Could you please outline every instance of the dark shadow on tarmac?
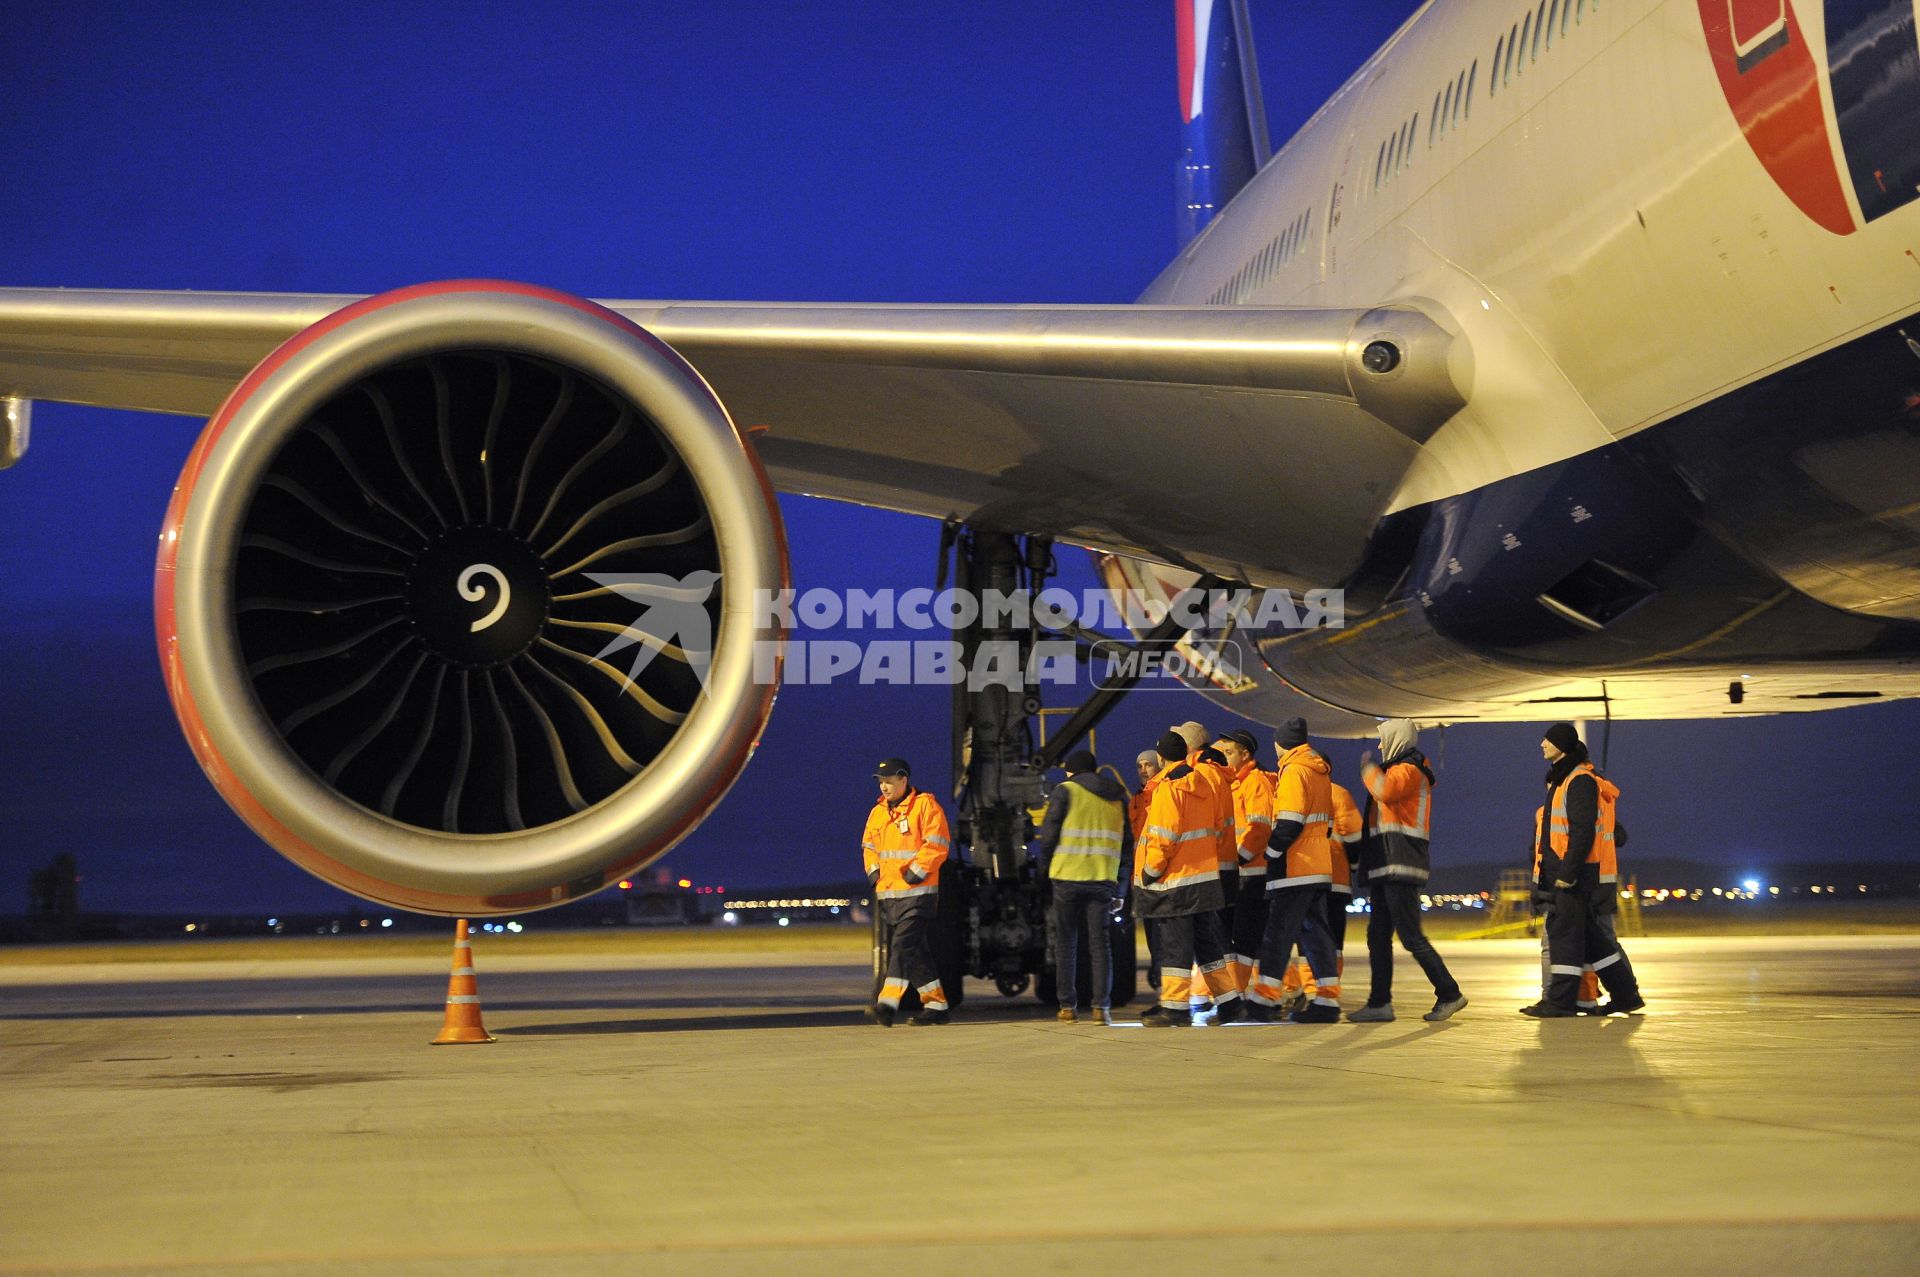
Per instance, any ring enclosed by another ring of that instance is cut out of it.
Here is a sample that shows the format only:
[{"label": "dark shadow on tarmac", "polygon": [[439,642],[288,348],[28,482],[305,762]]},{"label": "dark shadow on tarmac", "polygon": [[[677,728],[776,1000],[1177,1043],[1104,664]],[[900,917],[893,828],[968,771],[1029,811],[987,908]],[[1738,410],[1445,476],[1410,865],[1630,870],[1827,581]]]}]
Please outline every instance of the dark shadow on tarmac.
[{"label": "dark shadow on tarmac", "polygon": [[[836,999],[829,1003],[819,999],[790,1001],[787,1006],[812,1005],[812,1010],[786,1010],[770,999],[755,1005],[730,1008],[722,1013],[697,1016],[665,1016],[518,1026],[492,1029],[496,1036],[558,1036],[624,1033],[688,1032],[751,1029],[879,1027],[865,1019],[866,1003]],[[1054,1024],[1055,1009],[1026,997],[971,999],[953,1013],[952,1027],[982,1024]],[[713,1006],[712,999],[673,999],[671,1006]],[[919,1031],[903,1012],[892,1028],[896,1031]],[[1139,1007],[1115,1009],[1118,1020],[1137,1018]],[[647,1009],[671,1005],[664,999],[639,1005],[632,1009]],[[1093,1028],[1084,1018],[1075,1028]]]}]

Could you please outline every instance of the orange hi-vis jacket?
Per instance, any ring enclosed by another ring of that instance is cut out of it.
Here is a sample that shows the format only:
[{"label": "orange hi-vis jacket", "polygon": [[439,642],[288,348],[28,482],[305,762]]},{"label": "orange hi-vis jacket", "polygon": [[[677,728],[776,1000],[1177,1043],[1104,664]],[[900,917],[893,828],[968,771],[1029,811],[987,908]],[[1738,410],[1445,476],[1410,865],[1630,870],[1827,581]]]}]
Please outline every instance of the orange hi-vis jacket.
[{"label": "orange hi-vis jacket", "polygon": [[[1570,850],[1572,835],[1567,807],[1568,790],[1576,778],[1584,775],[1594,778],[1598,791],[1597,810],[1592,842],[1583,865],[1592,867],[1600,883],[1616,883],[1618,879],[1616,836],[1617,801],[1621,792],[1618,786],[1598,772],[1589,761],[1572,770],[1555,789],[1552,796],[1548,843],[1553,852],[1564,860]],[[1589,871],[1582,867],[1582,877]]]},{"label": "orange hi-vis jacket", "polygon": [[1331,862],[1333,892],[1351,896],[1353,876],[1357,873],[1362,821],[1362,815],[1350,792],[1344,787],[1336,783],[1330,785],[1332,800],[1331,836],[1333,843]]},{"label": "orange hi-vis jacket", "polygon": [[1268,846],[1267,888],[1272,890],[1332,883],[1330,828],[1332,820],[1330,766],[1309,744],[1292,748],[1280,756],[1276,782],[1274,815],[1276,830],[1290,822],[1300,827],[1298,835],[1283,849]]},{"label": "orange hi-vis jacket", "polygon": [[1233,773],[1232,794],[1234,805],[1234,830],[1238,868],[1242,875],[1262,875],[1265,870],[1265,853],[1272,831],[1274,807],[1274,783],[1272,777],[1250,760]]},{"label": "orange hi-vis jacket", "polygon": [[884,799],[877,800],[867,820],[863,842],[864,867],[878,899],[883,901],[930,897],[937,893],[941,867],[950,853],[949,823],[937,800],[924,791],[910,789],[897,805],[889,806]]},{"label": "orange hi-vis jacket", "polygon": [[1140,791],[1132,796],[1129,803],[1129,819],[1136,846],[1140,841],[1144,832],[1148,809],[1155,781],[1150,780],[1143,785]]},{"label": "orange hi-vis jacket", "polygon": [[1210,821],[1215,833],[1215,850],[1217,868],[1224,880],[1230,882],[1238,871],[1237,841],[1235,835],[1235,805],[1232,773],[1221,765],[1199,759],[1199,751],[1191,751],[1186,761],[1203,785],[1210,787],[1212,798]]},{"label": "orange hi-vis jacket", "polygon": [[1373,765],[1363,766],[1362,778],[1371,798],[1363,815],[1362,860],[1368,880],[1395,878],[1421,883],[1429,879],[1432,799],[1433,783],[1422,756],[1416,751],[1384,768]]},{"label": "orange hi-vis jacket", "polygon": [[1142,917],[1173,917],[1216,910],[1226,903],[1217,861],[1212,791],[1196,771],[1182,761],[1164,767],[1152,787],[1146,827],[1135,854],[1135,912]]}]

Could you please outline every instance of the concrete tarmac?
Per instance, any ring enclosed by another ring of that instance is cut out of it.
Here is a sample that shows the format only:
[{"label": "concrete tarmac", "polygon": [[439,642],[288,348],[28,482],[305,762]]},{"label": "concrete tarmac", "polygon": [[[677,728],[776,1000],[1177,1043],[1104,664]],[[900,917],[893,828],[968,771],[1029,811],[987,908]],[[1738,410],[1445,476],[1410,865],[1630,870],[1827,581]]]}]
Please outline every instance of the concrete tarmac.
[{"label": "concrete tarmac", "polygon": [[[386,960],[0,967],[0,1273],[738,1273],[1317,1272],[1912,1273],[1920,1240],[1920,936],[1640,941],[1630,946],[1652,1007],[1641,1018],[1534,1022],[1514,1012],[1538,994],[1538,948],[1524,941],[1442,946],[1473,1005],[1449,1024],[1422,1023],[1431,991],[1401,954],[1396,1023],[1149,1031],[1059,1025],[1029,997],[1008,1001],[974,983],[952,1026],[884,1030],[861,1022],[866,968],[803,954],[516,958],[508,941],[475,941],[480,988],[494,1045],[435,1048],[445,971]],[[1350,949],[1347,1004],[1364,999],[1366,958]]]}]

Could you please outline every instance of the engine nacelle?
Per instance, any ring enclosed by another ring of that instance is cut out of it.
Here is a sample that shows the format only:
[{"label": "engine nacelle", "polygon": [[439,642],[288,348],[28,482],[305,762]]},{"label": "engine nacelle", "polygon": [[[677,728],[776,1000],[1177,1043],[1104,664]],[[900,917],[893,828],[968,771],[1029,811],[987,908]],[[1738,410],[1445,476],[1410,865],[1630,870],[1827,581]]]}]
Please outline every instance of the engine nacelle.
[{"label": "engine nacelle", "polygon": [[200,763],[229,804],[272,846],[319,877],[371,900],[429,913],[476,915],[537,909],[593,892],[661,856],[709,812],[744,768],[770,711],[776,685],[761,648],[785,637],[755,596],[784,586],[785,546],[775,495],[760,464],[705,381],[669,348],[618,314],[571,296],[507,282],[459,281],[398,290],[351,305],[287,341],[247,377],[206,425],[173,493],[156,566],[156,618],[162,664],[176,711]]}]

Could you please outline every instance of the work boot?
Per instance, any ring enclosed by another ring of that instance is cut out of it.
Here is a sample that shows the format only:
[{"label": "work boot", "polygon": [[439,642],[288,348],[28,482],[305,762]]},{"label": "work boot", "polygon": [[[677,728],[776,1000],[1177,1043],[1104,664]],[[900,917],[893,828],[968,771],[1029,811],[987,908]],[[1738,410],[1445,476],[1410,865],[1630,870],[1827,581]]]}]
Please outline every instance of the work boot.
[{"label": "work boot", "polygon": [[1432,1022],[1444,1021],[1466,1007],[1468,1002],[1464,995],[1457,995],[1452,999],[1437,1000],[1432,1010],[1425,1014],[1423,1019]]},{"label": "work boot", "polygon": [[896,1008],[882,1004],[875,1004],[867,1010],[865,1018],[870,1022],[878,1024],[882,1027],[892,1027],[896,1013]]},{"label": "work boot", "polygon": [[1591,1014],[1602,1016],[1617,1014],[1631,1014],[1643,1010],[1646,1005],[1644,998],[1636,994],[1623,998],[1617,997],[1599,1005]]},{"label": "work boot", "polygon": [[1337,1023],[1340,1018],[1339,1008],[1322,1004],[1310,1004],[1293,1012],[1289,1017],[1291,1022],[1304,1024],[1325,1023]]},{"label": "work boot", "polygon": [[1278,1008],[1260,1003],[1250,1003],[1246,1006],[1244,1018],[1248,1023],[1261,1024],[1269,1024],[1279,1022],[1281,1015]]},{"label": "work boot", "polygon": [[1278,1011],[1283,1014],[1290,1014],[1305,1007],[1309,1001],[1304,990],[1293,990],[1284,993],[1277,1007]]},{"label": "work boot", "polygon": [[1391,1003],[1377,1005],[1369,1004],[1347,1013],[1347,1019],[1351,1022],[1390,1022],[1396,1019],[1395,1013]]},{"label": "work boot", "polygon": [[1191,1027],[1192,1021],[1191,1013],[1186,1011],[1176,1011],[1157,1004],[1142,1013],[1141,1022],[1144,1027],[1155,1028],[1178,1027]]},{"label": "work boot", "polygon": [[1216,1013],[1213,1021],[1216,1026],[1223,1025],[1245,1018],[1248,1010],[1247,1004],[1241,998],[1236,998],[1216,1004]]},{"label": "work boot", "polygon": [[1071,1024],[1077,1022],[1077,1014],[1073,1008],[1063,1007],[1057,1011],[1056,1019],[1061,1023]]},{"label": "work boot", "polygon": [[910,1017],[909,1024],[917,1026],[936,1025],[943,1025],[950,1022],[950,1012],[945,1006],[934,1009],[924,1009]]},{"label": "work boot", "polygon": [[1576,1011],[1557,1006],[1548,1002],[1544,1001],[1518,1009],[1520,1013],[1535,1018],[1573,1018],[1577,1015]]}]

